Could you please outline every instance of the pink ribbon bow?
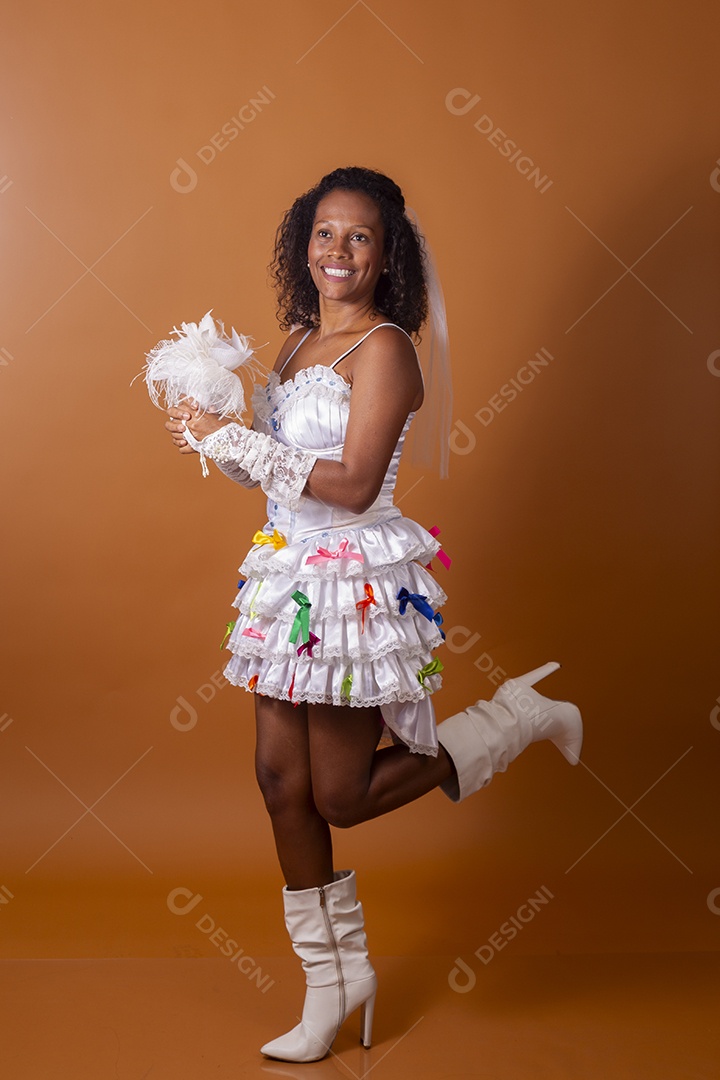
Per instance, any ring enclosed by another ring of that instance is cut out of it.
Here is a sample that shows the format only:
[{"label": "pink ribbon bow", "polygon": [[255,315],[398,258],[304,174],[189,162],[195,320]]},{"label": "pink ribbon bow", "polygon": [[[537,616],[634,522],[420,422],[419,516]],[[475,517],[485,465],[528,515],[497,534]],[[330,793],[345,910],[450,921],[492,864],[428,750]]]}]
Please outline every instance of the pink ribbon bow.
[{"label": "pink ribbon bow", "polygon": [[[440,548],[435,555],[445,568],[449,570],[452,559],[446,554],[442,548]],[[428,530],[433,537],[437,537],[440,531],[439,527],[434,526]],[[431,562],[426,565],[426,569],[432,570],[432,559]]]},{"label": "pink ribbon bow", "polygon": [[335,551],[331,551],[325,548],[319,547],[316,554],[308,557],[306,561],[307,564],[318,564],[324,561],[340,559],[348,559],[357,561],[363,564],[364,558],[361,553],[349,550],[349,540],[344,537]]},{"label": "pink ribbon bow", "polygon": [[264,641],[267,636],[251,627],[248,627],[243,630],[241,637],[242,636]]}]

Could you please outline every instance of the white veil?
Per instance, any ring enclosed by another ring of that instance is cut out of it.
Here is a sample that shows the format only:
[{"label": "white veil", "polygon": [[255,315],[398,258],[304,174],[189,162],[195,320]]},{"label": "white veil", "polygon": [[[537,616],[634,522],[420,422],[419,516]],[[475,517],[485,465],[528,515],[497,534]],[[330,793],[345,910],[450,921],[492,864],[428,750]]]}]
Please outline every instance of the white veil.
[{"label": "white veil", "polygon": [[411,208],[406,207],[406,214],[416,227],[423,244],[423,259],[428,299],[428,317],[418,349],[425,388],[424,402],[411,426],[408,438],[410,462],[418,468],[437,469],[441,478],[448,477],[449,439],[452,417],[452,383],[448,329],[444,297],[431,249],[420,227],[417,215]]}]

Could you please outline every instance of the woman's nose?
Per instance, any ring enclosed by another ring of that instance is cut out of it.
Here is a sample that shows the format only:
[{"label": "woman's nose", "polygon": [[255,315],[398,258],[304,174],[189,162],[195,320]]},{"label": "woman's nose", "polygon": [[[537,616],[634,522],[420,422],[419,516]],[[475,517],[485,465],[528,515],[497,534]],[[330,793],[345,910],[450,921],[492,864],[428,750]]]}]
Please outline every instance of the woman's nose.
[{"label": "woman's nose", "polygon": [[335,237],[329,254],[340,256],[346,256],[348,252],[348,239],[341,237]]}]

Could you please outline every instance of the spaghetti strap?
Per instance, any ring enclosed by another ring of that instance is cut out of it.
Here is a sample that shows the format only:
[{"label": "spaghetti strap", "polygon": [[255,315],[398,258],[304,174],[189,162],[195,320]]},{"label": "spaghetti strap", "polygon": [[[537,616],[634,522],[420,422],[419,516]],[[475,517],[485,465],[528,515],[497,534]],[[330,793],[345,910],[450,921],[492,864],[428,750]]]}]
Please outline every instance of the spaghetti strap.
[{"label": "spaghetti strap", "polygon": [[[332,364],[323,366],[327,366],[329,370],[334,370],[337,364],[345,358],[360,345],[366,340],[366,338],[376,330],[384,326],[390,326],[399,330],[412,342],[417,358],[417,350],[411,337],[403,328],[392,322],[385,322],[376,325],[366,332],[359,340],[336,359]],[[279,377],[285,368],[312,331],[313,328],[309,328],[286,359],[277,373]],[[418,363],[423,383],[423,389],[425,384],[421,366],[418,358]]]},{"label": "spaghetti strap", "polygon": [[391,326],[397,328],[408,337],[412,343],[412,339],[401,327],[394,323],[390,322],[385,322],[373,327],[357,342],[347,350],[330,365],[330,369],[334,369],[337,364],[351,353],[355,349],[366,340],[366,338],[376,330],[384,326]]},{"label": "spaghetti strap", "polygon": [[306,331],[306,332],[287,358],[286,358],[278,372],[278,375],[280,375],[288,363],[293,357],[303,343],[312,331],[312,327]]}]

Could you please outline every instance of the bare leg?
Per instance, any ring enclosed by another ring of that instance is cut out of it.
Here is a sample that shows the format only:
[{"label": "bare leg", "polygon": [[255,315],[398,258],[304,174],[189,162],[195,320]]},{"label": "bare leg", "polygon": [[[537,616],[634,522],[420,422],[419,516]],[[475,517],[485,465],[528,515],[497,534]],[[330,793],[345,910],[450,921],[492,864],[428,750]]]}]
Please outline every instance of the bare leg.
[{"label": "bare leg", "polygon": [[313,795],[308,734],[307,708],[303,703],[295,707],[289,702],[255,695],[257,737],[256,756],[256,774],[271,819],[280,866],[289,890],[300,890],[327,884],[333,880],[332,843],[328,824],[316,808]]},{"label": "bare leg", "polygon": [[309,751],[315,804],[326,820],[338,827],[347,827],[384,814],[422,796],[450,777],[454,770],[451,760],[441,746],[437,757],[411,752],[401,744],[376,751],[381,725],[380,709],[309,705],[308,711]]}]

